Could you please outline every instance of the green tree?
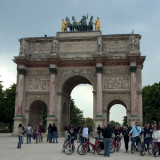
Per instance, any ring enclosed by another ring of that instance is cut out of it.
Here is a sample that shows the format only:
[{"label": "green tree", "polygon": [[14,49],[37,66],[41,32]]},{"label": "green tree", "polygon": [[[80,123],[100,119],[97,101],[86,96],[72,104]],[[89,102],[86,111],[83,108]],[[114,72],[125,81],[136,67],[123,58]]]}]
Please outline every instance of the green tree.
[{"label": "green tree", "polygon": [[0,122],[3,122],[4,114],[4,93],[2,83],[0,80]]},{"label": "green tree", "polygon": [[123,119],[123,126],[127,125],[127,116],[124,116]]},{"label": "green tree", "polygon": [[70,124],[73,125],[82,125],[85,121],[83,115],[83,110],[82,112],[79,108],[78,109],[74,103],[74,101],[72,98],[70,101]]},{"label": "green tree", "polygon": [[144,124],[146,122],[151,123],[156,122],[157,124],[160,120],[160,83],[154,83],[153,85],[149,85],[144,87],[143,90],[142,97],[143,95],[143,120]]},{"label": "green tree", "polygon": [[120,123],[118,122],[113,121],[115,120],[111,120],[110,123],[112,126],[120,126]]},{"label": "green tree", "polygon": [[88,117],[89,118],[85,118],[85,123],[86,123],[88,127],[92,127],[93,129],[93,119]]},{"label": "green tree", "polygon": [[16,84],[14,84],[12,85],[4,91],[4,106],[3,110],[4,108],[3,122],[8,123],[9,125],[9,130],[11,131],[13,123],[14,114],[15,108],[15,104],[16,88]]}]

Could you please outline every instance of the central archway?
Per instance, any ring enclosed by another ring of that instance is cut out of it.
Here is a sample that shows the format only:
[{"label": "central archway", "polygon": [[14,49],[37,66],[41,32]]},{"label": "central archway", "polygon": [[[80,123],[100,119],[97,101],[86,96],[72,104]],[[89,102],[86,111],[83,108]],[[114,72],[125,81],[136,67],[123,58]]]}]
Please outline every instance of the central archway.
[{"label": "central archway", "polygon": [[62,91],[61,98],[61,108],[60,125],[60,129],[62,133],[63,131],[63,127],[65,124],[68,125],[70,124],[70,103],[71,93],[73,89],[77,86],[81,84],[88,84],[92,85],[90,81],[85,77],[80,75],[77,75],[73,76],[67,79],[64,83],[62,87],[61,93]]}]

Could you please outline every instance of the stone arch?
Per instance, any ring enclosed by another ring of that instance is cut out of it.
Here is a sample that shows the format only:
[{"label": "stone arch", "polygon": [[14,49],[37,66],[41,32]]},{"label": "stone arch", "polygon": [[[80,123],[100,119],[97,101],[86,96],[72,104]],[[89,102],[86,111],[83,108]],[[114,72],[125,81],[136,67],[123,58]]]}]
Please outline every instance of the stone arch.
[{"label": "stone arch", "polygon": [[29,107],[28,116],[28,123],[30,123],[32,127],[33,127],[41,122],[43,123],[43,110],[46,106],[47,109],[47,106],[45,102],[41,100],[36,100],[32,102]]},{"label": "stone arch", "polygon": [[73,70],[71,71],[60,71],[57,76],[56,83],[57,81],[57,88],[56,88],[58,92],[61,92],[63,87],[63,84],[69,79],[75,76],[78,76],[86,78],[93,87],[94,92],[96,89],[96,71],[94,70]]},{"label": "stone arch", "polygon": [[81,75],[77,75],[71,74],[69,75],[62,80],[64,81],[61,81],[61,86],[59,94],[60,98],[59,99],[59,103],[61,107],[60,108],[60,112],[61,116],[60,114],[59,124],[60,126],[58,127],[62,130],[60,131],[63,132],[64,121],[64,117],[65,117],[67,121],[66,122],[67,125],[71,124],[70,123],[70,98],[71,98],[70,96],[72,91],[77,85],[82,84],[88,84],[92,85],[92,84],[89,79]]}]

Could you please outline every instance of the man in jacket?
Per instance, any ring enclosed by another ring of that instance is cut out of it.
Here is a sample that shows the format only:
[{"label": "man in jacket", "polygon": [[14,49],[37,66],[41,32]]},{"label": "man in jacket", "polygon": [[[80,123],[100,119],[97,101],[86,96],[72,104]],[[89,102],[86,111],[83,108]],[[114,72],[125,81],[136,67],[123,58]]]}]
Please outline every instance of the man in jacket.
[{"label": "man in jacket", "polygon": [[110,151],[112,139],[112,135],[113,131],[110,124],[108,124],[106,128],[105,127],[103,135],[104,139],[104,156],[107,157],[105,156],[109,157],[110,155]]}]

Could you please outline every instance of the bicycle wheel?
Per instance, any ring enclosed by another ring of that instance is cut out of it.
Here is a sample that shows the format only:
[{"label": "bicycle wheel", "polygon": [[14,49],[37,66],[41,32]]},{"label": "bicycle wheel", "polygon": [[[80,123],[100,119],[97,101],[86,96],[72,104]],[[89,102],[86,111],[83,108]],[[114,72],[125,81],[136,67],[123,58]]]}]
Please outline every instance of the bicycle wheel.
[{"label": "bicycle wheel", "polygon": [[159,154],[158,148],[157,149],[153,149],[153,154],[156,158]]},{"label": "bicycle wheel", "polygon": [[113,153],[115,151],[115,147],[113,142],[111,145],[110,153]]},{"label": "bicycle wheel", "polygon": [[116,148],[117,152],[119,152],[121,145],[121,141],[118,141],[117,143],[117,147]]},{"label": "bicycle wheel", "polygon": [[100,155],[104,155],[104,146],[102,147],[100,143],[97,145],[97,153]]},{"label": "bicycle wheel", "polygon": [[85,144],[80,144],[77,149],[77,151],[80,155],[84,155],[87,154],[88,150],[88,146]]},{"label": "bicycle wheel", "polygon": [[74,144],[68,144],[65,146],[65,150],[64,150],[67,155],[69,155],[73,153],[74,151],[74,147],[75,149]]},{"label": "bicycle wheel", "polygon": [[150,142],[149,145],[147,147],[149,155],[153,154],[152,153],[152,144]]},{"label": "bicycle wheel", "polygon": [[62,152],[66,151],[65,150],[65,146],[67,143],[67,141],[64,141],[62,148]]},{"label": "bicycle wheel", "polygon": [[141,149],[140,151],[140,155],[143,156],[145,155],[145,149]]}]

